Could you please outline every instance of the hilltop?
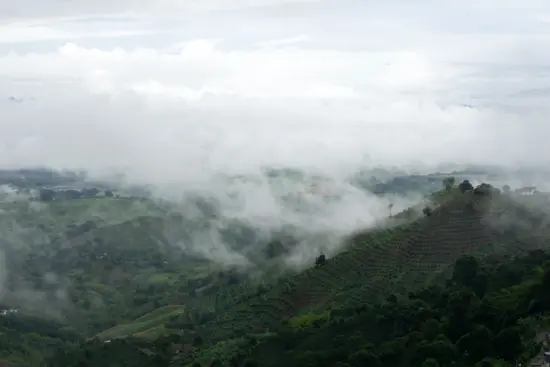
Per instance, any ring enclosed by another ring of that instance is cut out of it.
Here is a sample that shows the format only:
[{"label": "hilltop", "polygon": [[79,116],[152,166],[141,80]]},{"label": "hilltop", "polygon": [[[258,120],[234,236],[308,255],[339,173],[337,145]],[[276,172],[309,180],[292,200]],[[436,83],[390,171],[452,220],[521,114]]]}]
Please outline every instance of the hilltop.
[{"label": "hilltop", "polygon": [[[3,202],[0,221],[6,269],[1,301],[4,310],[17,310],[1,320],[28,318],[48,323],[56,330],[69,330],[71,337],[57,335],[50,341],[21,333],[21,343],[4,351],[0,356],[13,356],[12,361],[20,361],[21,353],[34,353],[37,366],[41,358],[49,358],[52,366],[70,365],[65,358],[72,356],[77,362],[79,350],[98,363],[136,358],[136,363],[153,366],[192,364],[210,365],[213,361],[236,366],[244,365],[243,352],[262,365],[270,365],[259,353],[285,330],[286,335],[302,329],[314,334],[318,328],[331,323],[335,316],[352,310],[377,309],[391,299],[406,303],[410,294],[430,286],[445,287],[453,275],[453,263],[470,254],[490,273],[498,263],[508,267],[510,256],[521,258],[532,250],[546,249],[550,234],[546,222],[548,195],[528,189],[521,191],[499,190],[483,183],[476,188],[447,180],[449,176],[439,174],[447,187],[442,190],[426,189],[427,196],[424,202],[380,221],[377,227],[350,235],[337,253],[322,253],[314,246],[313,261],[303,269],[285,267],[284,258],[300,243],[291,230],[258,237],[248,223],[233,220],[223,233],[226,244],[224,259],[232,259],[231,264],[216,262],[201,249],[188,246],[197,228],[205,228],[204,219],[217,213],[209,201],[199,201],[203,216],[186,217],[180,207],[148,198],[124,195],[111,188],[41,188],[55,191],[54,197],[39,194],[33,199],[19,199]],[[56,344],[63,353],[41,352],[40,343]],[[19,326],[3,324],[10,333],[18,332]],[[396,190],[401,190],[403,179],[399,178]],[[410,179],[413,186],[420,180],[415,176]],[[51,338],[37,329],[38,335]]]}]

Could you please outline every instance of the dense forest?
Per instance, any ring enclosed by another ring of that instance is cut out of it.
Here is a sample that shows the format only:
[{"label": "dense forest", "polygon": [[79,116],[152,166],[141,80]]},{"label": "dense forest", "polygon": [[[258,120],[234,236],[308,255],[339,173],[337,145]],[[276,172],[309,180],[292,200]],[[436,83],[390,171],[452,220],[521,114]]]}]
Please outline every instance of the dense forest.
[{"label": "dense forest", "polygon": [[[541,345],[535,341],[536,333],[544,328],[545,312],[550,311],[550,299],[547,291],[550,287],[550,254],[542,251],[533,251],[527,255],[512,259],[493,258],[481,263],[474,257],[464,256],[456,262],[451,278],[442,286],[432,286],[412,292],[406,296],[391,295],[382,302],[350,309],[334,308],[322,314],[310,314],[287,320],[282,320],[278,328],[265,335],[245,335],[234,343],[232,357],[225,359],[214,359],[203,366],[358,366],[512,366],[529,361],[540,352]],[[211,347],[198,335],[191,340],[176,334],[147,343],[131,338],[115,340],[108,343],[93,341],[68,348],[65,344],[48,362],[50,366],[157,366],[184,365],[191,362],[193,353],[198,349]]]}]

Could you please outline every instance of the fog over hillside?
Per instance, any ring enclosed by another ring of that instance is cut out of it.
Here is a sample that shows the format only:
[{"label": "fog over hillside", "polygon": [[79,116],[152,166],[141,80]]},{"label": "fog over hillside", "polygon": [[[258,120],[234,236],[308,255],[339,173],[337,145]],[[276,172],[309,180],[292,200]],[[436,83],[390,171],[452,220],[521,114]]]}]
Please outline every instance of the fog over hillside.
[{"label": "fog over hillside", "polygon": [[[353,0],[230,2],[205,0],[199,3],[170,1],[120,2],[94,1],[76,2],[25,0],[0,7],[3,20],[0,26],[0,167],[8,168],[43,166],[55,168],[86,170],[89,179],[107,180],[122,186],[147,185],[154,196],[175,203],[200,195],[215,204],[218,216],[212,228],[221,229],[235,218],[267,232],[289,226],[306,237],[312,233],[317,237],[307,245],[317,248],[310,256],[334,246],[340,236],[375,224],[387,216],[390,203],[394,212],[421,201],[423,193],[414,190],[389,197],[374,194],[353,180],[359,173],[382,167],[406,173],[450,172],[440,165],[492,164],[506,167],[517,184],[545,184],[544,175],[515,175],[517,167],[542,167],[548,160],[548,89],[550,56],[547,45],[549,5],[541,1],[527,0],[519,4],[501,1],[473,2],[395,1],[388,3]],[[220,241],[216,231],[201,234],[196,240],[203,245]],[[337,238],[323,237],[332,244],[322,243],[318,234],[333,233]]]},{"label": "fog over hillside", "polygon": [[546,0],[47,0],[0,0],[0,366],[226,366],[253,367],[336,366],[527,365],[541,347],[533,341],[548,332],[550,213],[550,2]]}]

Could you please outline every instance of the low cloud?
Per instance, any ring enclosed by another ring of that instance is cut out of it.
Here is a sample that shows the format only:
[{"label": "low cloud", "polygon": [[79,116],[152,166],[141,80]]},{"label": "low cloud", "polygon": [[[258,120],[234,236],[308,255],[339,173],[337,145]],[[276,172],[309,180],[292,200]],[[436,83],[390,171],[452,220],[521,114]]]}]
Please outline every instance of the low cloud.
[{"label": "low cloud", "polygon": [[[134,175],[154,182],[193,178],[206,173],[255,169],[263,165],[287,165],[320,169],[349,168],[368,161],[372,164],[410,165],[416,161],[431,164],[447,161],[489,163],[543,163],[546,107],[540,106],[525,112],[520,107],[532,100],[520,97],[503,108],[487,97],[474,100],[463,97],[467,91],[482,91],[486,84],[466,77],[471,68],[461,69],[449,64],[438,64],[421,53],[401,52],[381,55],[372,53],[315,49],[268,49],[227,51],[218,43],[206,40],[186,42],[177,52],[148,49],[127,50],[123,49],[104,50],[67,44],[56,52],[12,54],[0,59],[1,80],[0,91],[6,98],[0,103],[3,119],[0,165],[49,165],[60,168],[73,167],[89,169],[125,168]],[[22,102],[12,103],[10,96]]]},{"label": "low cloud", "polygon": [[[539,1],[484,3],[465,1],[460,3],[424,1],[418,3],[353,1],[338,2],[229,1],[173,2],[167,1],[129,2],[66,2],[58,8],[53,1],[37,3],[27,0],[12,3],[3,13],[0,44],[0,167],[44,166],[86,170],[92,178],[110,179],[117,172],[116,183],[149,185],[155,196],[178,204],[185,220],[194,219],[186,200],[197,195],[213,201],[219,216],[185,242],[179,232],[166,234],[175,245],[221,262],[246,263],[254,260],[228,244],[221,233],[236,220],[251,225],[268,239],[271,233],[288,227],[302,241],[287,258],[292,265],[308,263],[318,252],[336,251],[343,236],[358,229],[375,225],[388,214],[389,199],[377,197],[350,184],[349,177],[361,170],[382,166],[426,171],[444,162],[542,166],[548,162],[548,84],[550,80],[547,23],[535,14],[548,14],[548,5]],[[421,200],[420,194],[412,193],[394,199],[394,212]],[[300,176],[268,176],[269,169],[295,170]]]}]

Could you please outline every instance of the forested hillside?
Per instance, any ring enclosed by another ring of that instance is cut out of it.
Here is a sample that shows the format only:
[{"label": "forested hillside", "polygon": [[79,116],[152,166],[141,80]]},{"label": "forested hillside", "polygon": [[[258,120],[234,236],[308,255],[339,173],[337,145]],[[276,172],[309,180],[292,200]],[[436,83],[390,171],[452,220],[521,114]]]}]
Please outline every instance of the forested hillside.
[{"label": "forested hillside", "polygon": [[123,365],[140,366],[200,365],[207,366],[449,366],[514,366],[518,363],[526,363],[539,353],[541,346],[535,342],[535,335],[548,324],[544,316],[550,309],[550,301],[546,291],[550,285],[550,254],[539,250],[513,259],[491,257],[482,262],[471,256],[462,257],[456,263],[450,279],[441,286],[435,285],[413,291],[406,295],[394,293],[383,300],[351,308],[334,306],[322,313],[311,312],[282,320],[272,331],[259,334],[252,333],[211,344],[201,336],[202,330],[198,326],[196,335],[191,339],[182,334],[174,334],[148,341],[133,337],[115,340],[109,342],[93,341],[71,347],[61,346],[62,350],[49,360],[50,366],[119,366]]},{"label": "forested hillside", "polygon": [[[262,236],[248,222],[233,218],[221,227],[212,219],[222,216],[215,202],[195,197],[179,204],[130,195],[108,188],[43,188],[33,194],[27,183],[5,197],[0,214],[0,229],[2,236],[2,283],[0,303],[0,357],[7,366],[283,366],[513,366],[527,362],[540,352],[534,337],[547,328],[546,315],[550,303],[545,291],[550,285],[550,266],[548,212],[549,196],[532,188],[501,190],[487,184],[474,185],[439,173],[439,189],[426,188],[426,198],[417,205],[394,214],[391,201],[385,218],[370,228],[344,237],[336,253],[324,253],[313,241],[323,241],[322,236],[299,237],[300,233],[288,228]],[[195,243],[207,245],[211,238],[196,235],[214,229],[223,237],[223,252],[207,253]],[[288,256],[305,248],[311,261],[298,268],[288,266]],[[408,181],[402,178],[386,181],[384,191],[393,186],[400,193]],[[409,183],[413,188],[425,179],[414,176]],[[338,197],[324,194],[329,201]],[[193,215],[186,214],[192,203]]]}]

